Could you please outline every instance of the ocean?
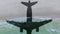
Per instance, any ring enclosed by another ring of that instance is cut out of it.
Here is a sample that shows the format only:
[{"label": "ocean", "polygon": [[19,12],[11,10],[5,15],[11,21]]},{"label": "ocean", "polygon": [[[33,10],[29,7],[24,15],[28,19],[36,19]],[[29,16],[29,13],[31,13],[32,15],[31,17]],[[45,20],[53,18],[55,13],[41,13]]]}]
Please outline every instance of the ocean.
[{"label": "ocean", "polygon": [[[33,18],[33,21],[38,21],[36,22],[42,21],[48,19],[52,19],[53,21],[40,27],[39,28],[39,32],[36,32],[36,29],[32,30],[32,34],[60,34],[60,18],[40,18],[36,17],[38,18]],[[26,34],[26,30],[25,30],[21,33],[20,30],[20,28],[6,22],[6,20],[0,20],[0,34],[21,34]],[[7,20],[12,20],[22,22],[26,21],[26,18],[15,18],[13,19],[9,19]],[[38,25],[38,24],[37,23],[37,25]]]}]

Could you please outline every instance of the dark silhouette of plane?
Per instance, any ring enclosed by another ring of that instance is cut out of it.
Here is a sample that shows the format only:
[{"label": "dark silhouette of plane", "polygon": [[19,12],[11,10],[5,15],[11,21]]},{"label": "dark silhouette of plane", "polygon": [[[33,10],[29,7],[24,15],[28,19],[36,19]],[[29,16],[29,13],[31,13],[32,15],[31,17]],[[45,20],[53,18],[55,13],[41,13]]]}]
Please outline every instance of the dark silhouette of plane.
[{"label": "dark silhouette of plane", "polygon": [[27,32],[27,34],[31,34],[32,30],[35,29],[36,29],[36,32],[39,32],[39,27],[48,23],[52,21],[52,19],[46,20],[39,22],[32,22],[32,10],[31,6],[32,6],[38,2],[30,2],[31,1],[29,0],[29,2],[21,2],[23,4],[27,6],[28,7],[27,10],[27,21],[25,22],[21,22],[11,21],[7,20],[7,22],[16,26],[20,28],[20,32],[24,32],[23,31],[24,28]]}]

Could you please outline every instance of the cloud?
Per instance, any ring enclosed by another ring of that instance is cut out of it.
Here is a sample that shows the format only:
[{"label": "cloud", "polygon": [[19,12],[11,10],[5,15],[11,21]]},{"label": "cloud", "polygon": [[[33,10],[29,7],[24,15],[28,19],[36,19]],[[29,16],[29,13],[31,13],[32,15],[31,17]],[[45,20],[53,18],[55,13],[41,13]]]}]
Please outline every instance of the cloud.
[{"label": "cloud", "polygon": [[[23,5],[19,2],[24,1],[25,1],[25,2],[29,0],[0,0],[0,19],[12,18],[17,17],[25,17],[26,15],[27,7]],[[60,0],[30,0],[33,1],[38,1],[38,3],[32,7],[33,11],[33,16],[43,16],[56,17],[60,17],[59,14],[60,16],[60,3],[59,5],[60,1]]]}]

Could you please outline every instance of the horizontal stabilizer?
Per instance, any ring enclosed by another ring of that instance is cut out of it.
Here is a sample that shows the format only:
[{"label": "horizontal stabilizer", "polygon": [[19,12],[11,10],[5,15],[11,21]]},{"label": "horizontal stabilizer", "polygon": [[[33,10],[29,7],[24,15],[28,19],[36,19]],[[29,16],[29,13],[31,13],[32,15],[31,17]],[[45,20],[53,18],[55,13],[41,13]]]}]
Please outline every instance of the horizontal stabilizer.
[{"label": "horizontal stabilizer", "polygon": [[20,2],[23,4],[27,6],[30,5],[26,2]]},{"label": "horizontal stabilizer", "polygon": [[32,6],[36,4],[38,2],[36,1],[37,2],[32,2],[31,5]]},{"label": "horizontal stabilizer", "polygon": [[36,4],[37,2],[38,1],[29,3],[25,2],[20,2],[26,6],[32,6]]}]

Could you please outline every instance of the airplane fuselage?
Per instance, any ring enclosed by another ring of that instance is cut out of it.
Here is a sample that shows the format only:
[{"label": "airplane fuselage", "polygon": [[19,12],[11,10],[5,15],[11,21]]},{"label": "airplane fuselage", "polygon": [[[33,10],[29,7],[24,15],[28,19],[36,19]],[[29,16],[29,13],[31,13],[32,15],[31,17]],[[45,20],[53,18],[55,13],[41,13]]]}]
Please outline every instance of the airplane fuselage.
[{"label": "airplane fuselage", "polygon": [[31,6],[28,6],[27,11],[27,22],[32,22],[32,10]]}]

